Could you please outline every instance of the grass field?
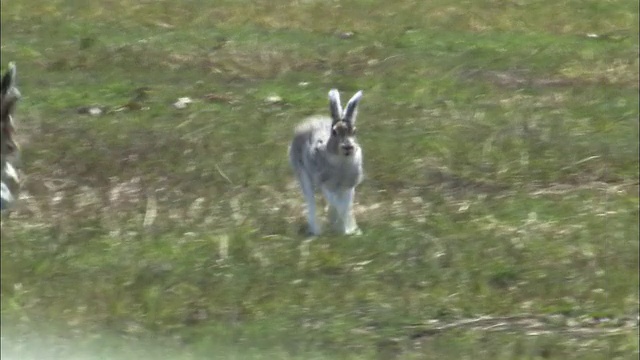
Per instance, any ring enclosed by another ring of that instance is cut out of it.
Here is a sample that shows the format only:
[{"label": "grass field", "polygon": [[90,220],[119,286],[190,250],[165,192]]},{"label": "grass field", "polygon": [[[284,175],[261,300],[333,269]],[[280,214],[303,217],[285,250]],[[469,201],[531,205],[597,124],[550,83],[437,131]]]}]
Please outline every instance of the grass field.
[{"label": "grass field", "polygon": [[[23,148],[24,196],[16,210],[2,217],[2,355],[19,359],[581,359],[634,359],[638,357],[638,79],[638,3],[634,1],[479,0],[221,1],[28,0],[2,2],[2,67],[15,60],[23,99],[16,115]],[[327,91],[334,86],[349,96],[363,88],[358,130],[365,157],[366,179],[357,191],[356,216],[364,235],[304,237],[304,205],[285,155],[296,123],[309,114],[328,114]],[[182,96],[195,101],[182,110],[171,106]],[[89,106],[104,110],[98,117],[86,113]]]}]

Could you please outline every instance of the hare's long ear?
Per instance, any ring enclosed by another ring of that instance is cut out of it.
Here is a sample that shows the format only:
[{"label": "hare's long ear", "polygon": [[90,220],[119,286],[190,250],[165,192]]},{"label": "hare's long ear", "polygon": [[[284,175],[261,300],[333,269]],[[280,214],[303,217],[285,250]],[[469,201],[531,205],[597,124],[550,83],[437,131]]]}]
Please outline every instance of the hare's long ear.
[{"label": "hare's long ear", "polygon": [[355,124],[357,115],[357,107],[361,98],[363,94],[363,92],[362,91],[358,91],[348,102],[346,106],[345,114],[344,119],[347,123]]},{"label": "hare's long ear", "polygon": [[343,113],[338,90],[332,88],[328,94],[330,105],[330,111],[332,120],[334,124],[342,120],[342,113]]},{"label": "hare's long ear", "polygon": [[13,62],[9,63],[9,68],[2,78],[0,87],[2,96],[5,96],[13,86],[15,81],[16,75],[16,69],[15,65]]}]

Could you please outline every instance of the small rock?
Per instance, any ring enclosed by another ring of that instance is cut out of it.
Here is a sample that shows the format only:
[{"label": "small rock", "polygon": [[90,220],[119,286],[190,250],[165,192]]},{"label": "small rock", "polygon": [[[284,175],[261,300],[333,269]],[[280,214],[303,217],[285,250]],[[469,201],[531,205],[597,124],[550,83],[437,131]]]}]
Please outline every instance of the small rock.
[{"label": "small rock", "polygon": [[283,100],[280,96],[276,95],[271,95],[266,98],[265,101],[268,104],[279,104],[283,102]]},{"label": "small rock", "polygon": [[100,107],[94,106],[85,106],[77,109],[78,114],[87,114],[93,116],[98,116],[103,114],[104,113],[104,109]]},{"label": "small rock", "polygon": [[338,37],[341,39],[349,39],[353,37],[354,35],[354,33],[350,31],[345,31],[347,32],[342,32],[338,33]]},{"label": "small rock", "polygon": [[88,111],[89,114],[95,116],[101,115],[103,113],[102,109],[95,107],[90,107]]},{"label": "small rock", "polygon": [[187,107],[189,103],[190,104],[193,103],[193,100],[187,97],[182,97],[178,99],[178,101],[173,104],[174,107],[178,109],[183,109]]}]

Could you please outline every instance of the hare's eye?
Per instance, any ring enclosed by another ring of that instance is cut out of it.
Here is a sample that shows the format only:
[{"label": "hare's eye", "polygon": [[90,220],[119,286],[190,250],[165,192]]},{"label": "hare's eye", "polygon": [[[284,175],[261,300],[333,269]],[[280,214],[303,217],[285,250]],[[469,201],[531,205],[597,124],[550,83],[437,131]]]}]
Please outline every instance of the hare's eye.
[{"label": "hare's eye", "polygon": [[337,132],[336,129],[332,129],[332,134],[333,136],[337,136]]}]

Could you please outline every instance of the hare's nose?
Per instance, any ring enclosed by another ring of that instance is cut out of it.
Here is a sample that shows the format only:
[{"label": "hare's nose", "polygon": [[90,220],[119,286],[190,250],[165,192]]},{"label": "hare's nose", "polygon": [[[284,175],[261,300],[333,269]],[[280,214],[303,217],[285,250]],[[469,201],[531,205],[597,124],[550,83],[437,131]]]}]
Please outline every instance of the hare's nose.
[{"label": "hare's nose", "polygon": [[349,151],[353,150],[354,146],[350,144],[345,144],[344,146],[343,144],[343,149],[347,151]]}]

